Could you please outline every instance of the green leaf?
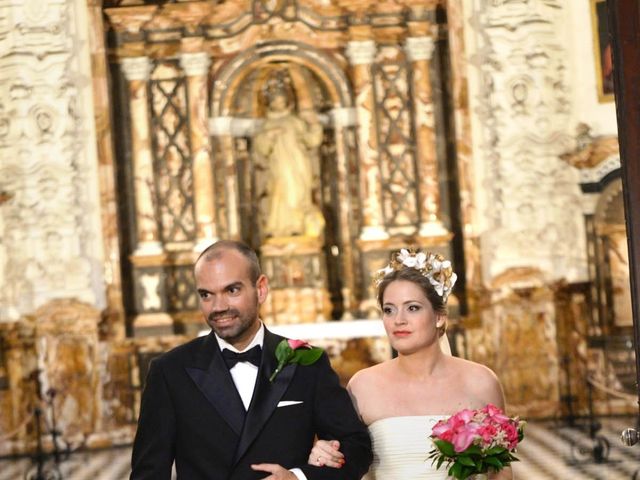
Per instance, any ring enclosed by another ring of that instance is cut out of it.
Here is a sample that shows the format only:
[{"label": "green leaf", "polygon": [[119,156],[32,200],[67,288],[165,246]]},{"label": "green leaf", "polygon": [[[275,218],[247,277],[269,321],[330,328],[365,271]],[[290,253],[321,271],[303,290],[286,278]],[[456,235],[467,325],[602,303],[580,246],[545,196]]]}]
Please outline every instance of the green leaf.
[{"label": "green leaf", "polygon": [[467,448],[464,453],[467,455],[478,455],[482,454],[482,451],[480,447],[476,445],[472,445]]},{"label": "green leaf", "polygon": [[459,462],[463,465],[468,466],[475,467],[475,463],[469,456],[465,455],[462,455],[458,457],[458,462]]},{"label": "green leaf", "polygon": [[472,467],[467,467],[469,466],[465,467],[461,470],[462,478],[466,479],[470,476],[475,473],[475,469]]},{"label": "green leaf", "polygon": [[453,445],[449,442],[444,440],[434,440],[434,442],[433,442],[440,451],[444,454],[449,457],[452,457],[456,455]]},{"label": "green leaf", "polygon": [[275,352],[276,359],[281,363],[287,363],[290,358],[292,357],[294,352],[289,345],[286,339],[280,342],[277,346]]},{"label": "green leaf", "polygon": [[444,455],[443,457],[442,455],[438,460],[436,467],[436,469],[440,469],[440,468],[443,463],[445,459]]},{"label": "green leaf", "polygon": [[487,457],[484,462],[490,465],[499,470],[503,468],[505,466],[504,465],[498,458],[494,457]]},{"label": "green leaf", "polygon": [[300,365],[306,366],[310,365],[316,362],[321,356],[323,352],[323,349],[317,347],[313,347],[309,349],[302,349],[296,350],[296,353],[300,352],[298,357]]},{"label": "green leaf", "polygon": [[496,446],[489,449],[485,452],[486,455],[491,456],[500,454],[507,451],[504,447]]},{"label": "green leaf", "polygon": [[465,479],[462,475],[462,466],[458,463],[454,463],[452,467],[450,468],[448,474],[460,480]]}]

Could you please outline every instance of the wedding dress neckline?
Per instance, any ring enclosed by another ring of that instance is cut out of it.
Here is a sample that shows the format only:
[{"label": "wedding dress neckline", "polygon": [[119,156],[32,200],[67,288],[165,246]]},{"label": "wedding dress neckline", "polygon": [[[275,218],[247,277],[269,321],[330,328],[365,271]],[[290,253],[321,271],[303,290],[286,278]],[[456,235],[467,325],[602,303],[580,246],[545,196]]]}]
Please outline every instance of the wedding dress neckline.
[{"label": "wedding dress neckline", "polygon": [[423,415],[405,415],[385,417],[378,419],[374,421],[367,426],[370,428],[377,424],[381,424],[381,423],[393,420],[404,421],[402,420],[421,419],[429,419],[434,418],[441,419],[445,419],[451,416],[447,414],[427,414]]},{"label": "wedding dress neckline", "polygon": [[448,480],[447,470],[437,470],[428,457],[433,445],[430,437],[432,429],[438,421],[448,418],[448,415],[406,415],[381,418],[371,423],[368,427],[371,438],[374,459],[368,473],[363,480]]}]

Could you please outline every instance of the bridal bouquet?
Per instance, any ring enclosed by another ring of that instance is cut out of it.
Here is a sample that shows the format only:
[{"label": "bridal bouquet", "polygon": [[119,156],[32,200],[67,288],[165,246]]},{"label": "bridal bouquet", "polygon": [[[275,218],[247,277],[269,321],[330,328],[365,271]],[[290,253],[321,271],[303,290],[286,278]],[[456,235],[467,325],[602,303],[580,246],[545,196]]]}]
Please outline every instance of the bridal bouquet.
[{"label": "bridal bouquet", "polygon": [[429,457],[438,469],[446,462],[449,475],[458,480],[462,480],[476,474],[485,474],[491,471],[499,471],[511,463],[518,460],[513,454],[518,444],[523,438],[524,421],[506,416],[500,408],[490,404],[483,408],[476,410],[463,410],[445,420],[441,420],[433,427],[431,436],[435,448],[430,452]]}]

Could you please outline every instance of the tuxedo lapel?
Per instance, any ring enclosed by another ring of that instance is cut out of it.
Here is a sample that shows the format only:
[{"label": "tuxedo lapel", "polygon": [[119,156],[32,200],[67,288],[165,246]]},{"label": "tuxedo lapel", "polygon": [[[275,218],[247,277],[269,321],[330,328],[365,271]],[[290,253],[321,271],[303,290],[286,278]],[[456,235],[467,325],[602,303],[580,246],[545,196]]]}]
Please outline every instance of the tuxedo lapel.
[{"label": "tuxedo lapel", "polygon": [[193,367],[186,367],[187,372],[202,393],[234,431],[240,436],[242,432],[245,419],[245,410],[230,373],[222,357],[215,335],[211,332],[205,339],[196,355]]},{"label": "tuxedo lapel", "polygon": [[286,391],[295,373],[296,365],[287,366],[278,374],[274,381],[270,383],[269,378],[277,367],[277,361],[275,355],[276,346],[283,338],[270,332],[265,327],[264,345],[260,367],[252,400],[246,418],[236,453],[234,463],[240,460],[262,429],[264,425],[277,407],[278,403]]}]

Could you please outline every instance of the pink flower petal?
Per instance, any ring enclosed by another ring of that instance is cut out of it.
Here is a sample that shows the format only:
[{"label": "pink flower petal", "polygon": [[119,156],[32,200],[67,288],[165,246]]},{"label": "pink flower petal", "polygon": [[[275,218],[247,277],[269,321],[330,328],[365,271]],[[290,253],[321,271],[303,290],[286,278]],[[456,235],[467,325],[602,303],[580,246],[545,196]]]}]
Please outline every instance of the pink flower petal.
[{"label": "pink flower petal", "polygon": [[290,347],[294,350],[295,350],[302,347],[309,347],[308,343],[302,340],[290,339],[288,339],[288,343]]},{"label": "pink flower petal", "polygon": [[470,428],[466,428],[460,431],[454,436],[453,440],[454,450],[458,453],[462,452],[468,448],[474,441],[478,437],[477,432],[477,427],[473,426],[475,427]]}]

